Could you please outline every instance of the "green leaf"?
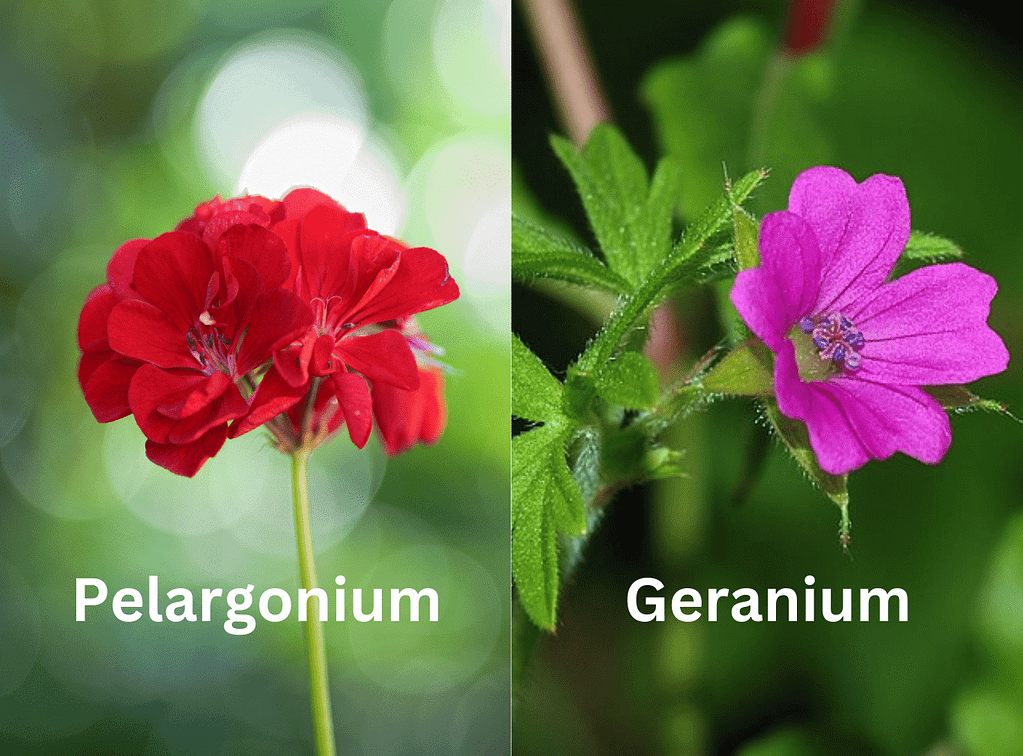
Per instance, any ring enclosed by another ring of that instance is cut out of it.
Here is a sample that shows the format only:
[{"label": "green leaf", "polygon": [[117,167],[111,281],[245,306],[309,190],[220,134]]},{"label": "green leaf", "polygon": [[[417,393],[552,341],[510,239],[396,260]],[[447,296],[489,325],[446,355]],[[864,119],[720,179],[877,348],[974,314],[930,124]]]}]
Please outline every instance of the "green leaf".
[{"label": "green leaf", "polygon": [[559,580],[558,551],[558,532],[574,536],[586,531],[586,520],[584,502],[566,461],[566,445],[576,430],[577,424],[564,413],[564,387],[514,333],[512,339],[512,415],[544,424],[520,434],[512,439],[512,500],[513,572],[520,602],[537,626],[550,630],[554,628]]},{"label": "green leaf", "polygon": [[598,335],[591,343],[572,369],[581,372],[595,373],[598,366],[608,362],[627,333],[642,323],[672,290],[692,281],[695,275],[709,266],[726,262],[734,255],[731,247],[707,243],[717,235],[731,232],[732,207],[745,201],[767,176],[766,170],[756,170],[746,175],[733,185],[726,187],[727,193],[718,199],[687,232],[668,258],[655,267],[634,294],[624,300],[611,315]]},{"label": "green leaf", "polygon": [[521,418],[538,422],[562,417],[562,385],[547,369],[540,360],[519,338],[516,334],[512,334],[512,414]]},{"label": "green leaf", "polygon": [[739,345],[725,356],[701,381],[703,388],[709,391],[727,394],[768,397],[774,395],[771,353],[760,341],[749,339]]},{"label": "green leaf", "polygon": [[839,507],[841,514],[840,539],[843,547],[848,547],[851,524],[848,511],[849,499],[847,488],[848,475],[834,476],[822,470],[810,445],[807,431],[804,424],[781,414],[773,400],[766,400],[764,404],[768,418],[776,432],[790,454],[813,483]]},{"label": "green leaf", "polygon": [[549,278],[589,287],[601,289],[617,295],[623,294],[631,288],[629,283],[597,259],[586,248],[563,236],[554,233],[517,215],[512,216],[512,277],[518,281],[528,281],[538,278]]},{"label": "green leaf", "polygon": [[581,153],[571,143],[560,137],[552,137],[552,147],[570,173],[580,195],[588,218],[602,252],[610,268],[635,286],[669,252],[671,240],[671,215],[678,197],[681,173],[676,161],[670,158],[661,161],[650,185],[645,167],[619,132],[609,125],[601,124],[594,129]]},{"label": "green leaf", "polygon": [[637,352],[624,352],[598,369],[595,383],[598,394],[610,403],[631,409],[643,409],[651,406],[657,401],[659,386],[658,376],[653,366],[645,356]]},{"label": "green leaf", "polygon": [[552,630],[555,624],[559,583],[557,532],[561,531],[573,535],[584,532],[586,527],[585,510],[581,497],[565,461],[565,444],[573,428],[567,423],[549,422],[543,426],[518,435],[512,441],[512,561],[513,573],[520,602],[534,622],[541,628]]}]

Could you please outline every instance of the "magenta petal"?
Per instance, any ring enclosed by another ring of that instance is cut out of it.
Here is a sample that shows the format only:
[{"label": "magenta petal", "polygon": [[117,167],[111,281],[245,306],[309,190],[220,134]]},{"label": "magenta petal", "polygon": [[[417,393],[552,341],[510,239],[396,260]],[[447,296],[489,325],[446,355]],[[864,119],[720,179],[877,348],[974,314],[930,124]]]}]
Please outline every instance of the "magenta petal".
[{"label": "magenta petal", "polygon": [[805,218],[813,229],[820,246],[822,272],[819,297],[813,310],[818,313],[843,311],[854,305],[861,296],[874,290],[884,282],[904,249],[910,233],[909,205],[902,182],[897,177],[875,174],[857,186],[844,172],[831,168],[815,168],[805,172],[798,177],[791,190],[789,210]]},{"label": "magenta petal", "polygon": [[885,459],[898,450],[927,464],[936,464],[941,460],[951,444],[951,429],[947,414],[935,399],[918,387],[878,384],[856,378],[839,378],[827,381],[825,390],[833,394],[840,403],[853,429],[873,458]]},{"label": "magenta petal", "polygon": [[993,278],[961,262],[921,268],[881,287],[863,309],[849,315],[866,337],[867,343],[862,351],[863,365],[857,377],[880,382],[913,385],[935,385],[965,383],[1003,371],[1007,366],[1009,355],[1002,340],[986,323],[992,299],[997,291],[997,284]]},{"label": "magenta petal", "polygon": [[738,273],[731,295],[732,301],[753,332],[777,352],[791,327],[803,316],[808,314],[818,294],[817,286],[820,276],[820,260],[817,242],[809,225],[797,216],[787,212],[777,212],[765,216],[762,223],[759,242],[761,261],[760,267]]},{"label": "magenta petal", "polygon": [[871,457],[851,426],[840,405],[834,396],[822,390],[824,383],[805,383],[799,379],[793,344],[786,340],[776,356],[775,369],[775,388],[779,411],[788,417],[803,421],[806,425],[812,448],[822,469],[833,474],[843,474],[864,465]]},{"label": "magenta petal", "polygon": [[811,445],[822,469],[832,474],[840,475],[856,469],[870,459],[886,459],[898,450],[928,464],[935,464],[941,460],[951,443],[951,430],[947,415],[938,402],[920,389],[912,386],[890,386],[873,383],[856,377],[835,377],[827,381],[804,383],[799,379],[792,346],[777,354],[775,378],[778,404],[780,412],[806,423]]}]

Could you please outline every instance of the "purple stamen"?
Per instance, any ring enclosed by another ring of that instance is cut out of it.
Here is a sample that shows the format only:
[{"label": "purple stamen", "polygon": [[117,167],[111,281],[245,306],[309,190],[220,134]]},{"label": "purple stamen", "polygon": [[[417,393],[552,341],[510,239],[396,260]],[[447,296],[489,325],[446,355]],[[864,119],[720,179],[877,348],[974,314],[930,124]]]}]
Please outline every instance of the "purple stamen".
[{"label": "purple stamen", "polygon": [[860,367],[862,359],[859,352],[864,346],[866,342],[862,333],[856,329],[852,321],[840,313],[829,313],[818,317],[806,316],[800,319],[799,326],[804,333],[812,334],[813,342],[818,349],[821,360],[835,362],[849,370],[855,370]]}]

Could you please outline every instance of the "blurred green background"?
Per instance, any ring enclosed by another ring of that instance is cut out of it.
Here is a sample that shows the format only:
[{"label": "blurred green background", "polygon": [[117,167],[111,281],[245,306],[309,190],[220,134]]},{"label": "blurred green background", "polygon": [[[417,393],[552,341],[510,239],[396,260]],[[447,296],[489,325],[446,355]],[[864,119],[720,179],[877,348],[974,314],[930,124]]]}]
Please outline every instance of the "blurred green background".
[{"label": "blurred green background", "polygon": [[[537,650],[516,701],[513,732],[516,754],[739,754],[743,756],[1019,756],[1023,747],[1023,426],[1001,416],[974,414],[952,417],[954,445],[937,469],[903,457],[869,465],[851,476],[852,556],[844,556],[837,540],[838,511],[773,443],[765,468],[746,497],[738,496],[747,449],[765,434],[750,402],[728,400],[676,428],[673,443],[686,451],[687,479],[625,491],[613,502],[561,600],[559,628]],[[809,57],[792,68],[758,156],[773,172],[753,207],[759,213],[782,208],[793,176],[808,165],[831,162],[862,179],[879,172],[901,176],[907,188],[915,228],[950,237],[966,250],[968,262],[997,277],[1000,289],[989,318],[1014,357],[1007,372],[975,383],[975,391],[1023,410],[1019,357],[1023,348],[1023,247],[1017,226],[1023,199],[1023,63],[1014,29],[1000,7],[973,3],[861,3],[825,54]],[[616,121],[650,167],[664,148],[682,157],[689,182],[682,209],[699,208],[724,174],[741,175],[755,150],[746,151],[751,97],[763,75],[746,64],[777,44],[785,23],[787,2],[678,2],[639,0],[628,5],[580,0],[576,4]],[[902,587],[909,593],[909,623],[676,623],[637,623],[627,613],[626,594],[634,579],[653,575],[666,583],[665,596],[682,587],[800,587],[811,573],[818,588]],[[594,247],[569,177],[549,150],[548,133],[560,133],[525,25],[514,18],[514,193],[516,210],[571,230]],[[571,287],[513,288],[513,327],[557,374],[579,353],[597,326]],[[714,299],[705,292],[684,295],[676,302],[685,354],[691,361],[723,336]],[[699,60],[683,76],[673,59]]]},{"label": "blurred green background", "polygon": [[509,527],[507,418],[509,413],[508,288],[511,9],[508,0],[245,0],[138,3],[119,0],[44,0],[0,5],[0,565],[0,754],[306,754],[312,749],[302,628],[294,618],[236,638],[224,632],[222,612],[209,623],[120,623],[106,604],[74,622],[75,577],[101,577],[111,589],[145,587],[148,575],[159,575],[161,589],[254,586],[295,591],[298,584],[287,459],[272,451],[259,431],[232,442],[192,480],[177,478],[145,460],[142,436],[131,418],[100,426],[90,414],[75,380],[77,315],[88,290],[103,282],[106,262],[120,242],[167,231],[215,193],[280,195],[293,185],[313,184],[366,217],[373,228],[443,252],[463,293],[458,301],[419,320],[433,342],[447,349],[449,422],[441,443],[386,461],[375,440],[359,453],[343,434],[314,454],[311,475],[314,537],[321,585],[341,574],[350,588],[433,587],[440,595],[440,623],[330,623],[326,629],[339,752],[367,754],[501,754],[508,750]]}]

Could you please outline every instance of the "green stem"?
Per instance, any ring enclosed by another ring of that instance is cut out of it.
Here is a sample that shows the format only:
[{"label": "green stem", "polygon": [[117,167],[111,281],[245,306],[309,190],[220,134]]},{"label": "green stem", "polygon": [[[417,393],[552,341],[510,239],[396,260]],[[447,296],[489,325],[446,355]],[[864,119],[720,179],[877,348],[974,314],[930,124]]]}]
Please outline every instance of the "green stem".
[{"label": "green stem", "polygon": [[[323,629],[319,620],[318,598],[313,595],[310,615],[304,625],[309,668],[310,702],[317,756],[336,756]],[[294,511],[301,582],[302,588],[309,592],[317,587],[311,529],[308,484],[308,461],[312,450],[302,445],[292,455],[292,479]]]}]

